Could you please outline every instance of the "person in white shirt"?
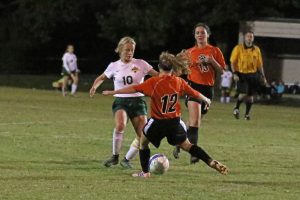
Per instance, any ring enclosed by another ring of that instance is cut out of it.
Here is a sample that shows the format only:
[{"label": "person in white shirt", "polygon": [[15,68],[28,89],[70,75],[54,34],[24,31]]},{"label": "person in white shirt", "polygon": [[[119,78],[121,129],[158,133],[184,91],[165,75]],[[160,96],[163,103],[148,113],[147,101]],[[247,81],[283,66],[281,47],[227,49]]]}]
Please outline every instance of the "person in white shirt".
[{"label": "person in white shirt", "polygon": [[[104,162],[104,166],[109,167],[119,164],[119,156],[122,144],[124,132],[128,119],[130,119],[136,133],[136,137],[132,143],[125,157],[120,163],[123,168],[133,168],[129,161],[135,157],[139,150],[140,140],[143,128],[147,121],[147,109],[145,101],[141,98],[145,95],[138,93],[134,93],[132,94],[116,94],[112,108],[115,120],[115,127],[113,131],[113,156]],[[95,80],[90,90],[90,96],[93,97],[98,87],[107,79],[113,79],[114,85],[114,89],[117,90],[128,86],[142,83],[146,75],[156,76],[159,73],[153,69],[147,62],[141,59],[137,59],[133,58],[136,44],[134,40],[130,37],[123,37],[119,42],[115,52],[119,54],[120,59],[114,62],[110,63],[106,70],[99,76]]]},{"label": "person in white shirt", "polygon": [[64,97],[66,94],[66,90],[67,84],[69,79],[72,79],[71,91],[71,95],[75,95],[77,89],[79,78],[79,70],[77,64],[77,58],[75,54],[74,53],[74,46],[72,45],[68,45],[66,51],[63,56],[62,59],[63,62],[62,73],[61,73],[63,77],[64,81],[63,80],[62,93]]},{"label": "person in white shirt", "polygon": [[230,103],[230,92],[233,76],[232,72],[230,71],[229,70],[227,65],[222,75],[221,76],[221,95],[220,102],[223,103]]}]

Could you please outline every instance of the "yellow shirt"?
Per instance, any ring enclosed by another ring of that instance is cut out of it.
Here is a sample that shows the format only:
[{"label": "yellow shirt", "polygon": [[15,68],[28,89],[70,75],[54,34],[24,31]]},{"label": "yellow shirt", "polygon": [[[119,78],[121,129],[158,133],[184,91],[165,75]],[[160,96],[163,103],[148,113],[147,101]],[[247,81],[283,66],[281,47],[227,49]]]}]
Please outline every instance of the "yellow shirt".
[{"label": "yellow shirt", "polygon": [[230,61],[234,67],[234,71],[242,73],[253,73],[257,72],[258,69],[262,68],[263,64],[262,57],[259,47],[258,47],[254,45],[253,48],[244,48],[244,44],[238,44],[240,45],[236,45],[232,52],[230,59]]}]

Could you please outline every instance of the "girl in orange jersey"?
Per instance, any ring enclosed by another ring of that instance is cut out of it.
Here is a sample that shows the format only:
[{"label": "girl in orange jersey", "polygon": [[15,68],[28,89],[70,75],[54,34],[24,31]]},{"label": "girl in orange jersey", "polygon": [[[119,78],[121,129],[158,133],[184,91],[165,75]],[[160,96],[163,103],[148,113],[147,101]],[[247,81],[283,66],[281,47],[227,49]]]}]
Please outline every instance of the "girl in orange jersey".
[{"label": "girl in orange jersey", "polygon": [[144,128],[140,143],[140,160],[142,171],[138,173],[133,174],[134,177],[142,177],[146,178],[150,177],[149,166],[150,151],[149,146],[150,141],[157,149],[160,145],[161,141],[165,136],[170,145],[176,145],[188,152],[193,156],[204,161],[207,165],[223,174],[227,174],[228,170],[227,167],[216,160],[212,159],[203,149],[195,144],[191,144],[187,138],[186,133],[186,127],[184,123],[180,118],[181,114],[179,99],[180,96],[187,94],[196,99],[204,102],[206,106],[210,106],[211,100],[190,87],[183,79],[174,75],[181,71],[180,69],[185,69],[186,62],[180,60],[180,57],[176,57],[173,55],[165,52],[160,55],[159,64],[160,73],[159,77],[153,77],[141,84],[136,85],[113,91],[103,91],[103,95],[109,95],[140,92],[151,97],[151,116]]},{"label": "girl in orange jersey", "polygon": [[[209,44],[208,40],[210,33],[210,29],[206,24],[202,23],[195,24],[194,30],[195,46],[187,50],[191,61],[189,68],[191,72],[187,77],[190,86],[207,97],[211,99],[213,98],[213,87],[215,83],[215,78],[217,73],[222,73],[225,66],[225,61],[222,53],[220,49]],[[198,140],[198,130],[200,126],[201,122],[201,115],[205,115],[209,109],[205,107],[205,102],[202,101],[189,96],[186,97],[187,105],[189,113],[188,128],[187,134],[188,138],[192,144],[197,144]],[[179,158],[179,147],[176,147],[173,152],[174,158]],[[196,158],[191,156],[191,163],[195,163],[200,160]]]}]

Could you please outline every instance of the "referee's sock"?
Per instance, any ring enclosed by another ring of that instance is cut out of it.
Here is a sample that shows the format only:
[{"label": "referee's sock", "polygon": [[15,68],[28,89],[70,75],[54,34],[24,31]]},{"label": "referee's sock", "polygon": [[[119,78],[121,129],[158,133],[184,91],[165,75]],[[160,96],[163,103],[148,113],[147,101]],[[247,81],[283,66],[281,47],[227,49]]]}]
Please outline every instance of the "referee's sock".
[{"label": "referee's sock", "polygon": [[142,170],[144,173],[148,173],[149,171],[149,165],[150,153],[150,149],[140,149],[139,152],[140,161],[142,169]]},{"label": "referee's sock", "polygon": [[198,129],[199,129],[198,127],[194,127],[190,126],[187,131],[187,136],[190,142],[191,143],[197,145],[198,141]]},{"label": "referee's sock", "polygon": [[192,146],[189,151],[190,154],[194,157],[196,157],[200,159],[206,163],[208,166],[210,163],[210,162],[212,159],[202,148],[196,145],[192,145]]}]

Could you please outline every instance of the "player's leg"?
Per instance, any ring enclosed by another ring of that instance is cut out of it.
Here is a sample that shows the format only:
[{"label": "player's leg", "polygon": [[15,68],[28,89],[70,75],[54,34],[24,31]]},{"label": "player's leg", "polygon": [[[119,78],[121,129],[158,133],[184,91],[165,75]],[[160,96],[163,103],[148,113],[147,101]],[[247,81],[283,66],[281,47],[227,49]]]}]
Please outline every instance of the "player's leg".
[{"label": "player's leg", "polygon": [[225,101],[226,103],[230,103],[230,88],[226,88],[225,95]]},{"label": "player's leg", "polygon": [[115,127],[113,131],[113,150],[112,148],[113,153],[112,157],[104,162],[104,164],[106,167],[110,167],[113,165],[119,164],[118,163],[119,159],[119,154],[121,150],[123,139],[124,131],[126,127],[127,119],[127,115],[125,110],[121,109],[120,109],[116,111],[114,115],[115,123]]},{"label": "player's leg", "polygon": [[205,162],[207,165],[221,173],[221,174],[226,175],[228,172],[228,168],[224,165],[218,161],[211,158],[205,150],[198,146],[190,143],[188,140],[186,140],[180,144],[180,147],[184,150],[188,152],[193,156],[198,158]]},{"label": "player's leg", "polygon": [[67,90],[68,81],[69,77],[68,75],[64,75],[63,78],[62,91],[62,95],[65,96],[66,96]]},{"label": "player's leg", "polygon": [[150,177],[149,166],[149,161],[151,153],[150,150],[149,145],[149,141],[144,134],[142,134],[140,142],[140,148],[139,152],[140,162],[142,169],[142,171],[141,172],[132,174],[133,177],[142,177],[146,178]]},{"label": "player's leg", "polygon": [[77,90],[79,80],[79,76],[77,72],[74,73],[73,72],[71,76],[72,80],[71,92],[72,96],[73,94],[74,96]]},{"label": "player's leg", "polygon": [[[187,136],[190,142],[194,144],[197,144],[198,140],[198,132],[201,121],[201,103],[194,101],[189,100],[187,103],[189,118],[188,122],[189,126],[187,130]],[[179,156],[180,148],[177,146],[176,145],[173,151],[173,154],[175,158],[179,158]],[[191,158],[191,163],[199,162],[197,158]]]},{"label": "player's leg", "polygon": [[[201,122],[201,114],[202,106],[200,103],[193,101],[189,101],[188,104],[189,122],[189,126],[187,130],[187,136],[189,141],[193,144],[197,145],[198,141],[198,132]],[[199,161],[199,159],[195,157],[192,156],[191,159],[191,163],[193,164]]]},{"label": "player's leg", "polygon": [[133,168],[132,164],[129,161],[135,157],[138,154],[140,145],[140,138],[142,134],[143,130],[144,127],[147,121],[146,115],[141,115],[133,118],[131,118],[131,121],[136,133],[136,137],[133,141],[129,149],[124,158],[120,163],[122,167],[127,168]]},{"label": "player's leg", "polygon": [[226,97],[226,88],[222,87],[221,90],[220,104],[221,103],[225,103]]},{"label": "player's leg", "polygon": [[130,148],[125,157],[120,163],[124,168],[132,168],[132,166],[129,160],[133,159],[137,154],[139,151],[140,142],[140,138],[143,133],[143,129],[145,125],[147,122],[147,104],[142,98],[138,97],[136,98],[131,98],[127,100],[127,104],[126,111],[128,115],[135,130],[136,136],[130,147]]},{"label": "player's leg", "polygon": [[151,117],[147,122],[143,129],[143,134],[141,135],[140,146],[139,154],[140,158],[140,163],[142,168],[142,172],[133,174],[134,177],[150,177],[149,168],[150,151],[149,146],[149,142],[151,142],[157,149],[160,145],[161,140],[165,137],[164,134],[164,124],[161,124],[159,120],[155,120]]},{"label": "player's leg", "polygon": [[245,120],[250,120],[250,113],[252,106],[254,102],[254,98],[253,96],[254,94],[260,86],[258,77],[257,77],[255,73],[254,75],[249,75],[248,80],[248,88],[246,101],[246,105]]}]

